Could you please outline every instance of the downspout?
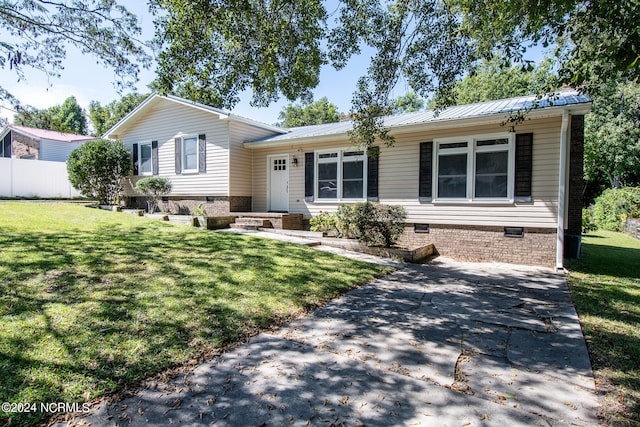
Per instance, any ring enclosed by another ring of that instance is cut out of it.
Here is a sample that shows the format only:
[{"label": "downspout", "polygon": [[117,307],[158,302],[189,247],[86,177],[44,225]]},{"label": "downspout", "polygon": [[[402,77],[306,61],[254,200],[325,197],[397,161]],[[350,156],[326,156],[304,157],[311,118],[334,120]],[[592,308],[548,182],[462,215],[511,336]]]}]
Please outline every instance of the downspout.
[{"label": "downspout", "polygon": [[562,115],[562,121],[560,135],[560,159],[559,170],[558,193],[558,209],[557,226],[556,269],[559,270],[563,269],[564,239],[564,232],[565,212],[566,208],[565,203],[567,166],[567,133],[569,118],[569,111],[565,108]]}]

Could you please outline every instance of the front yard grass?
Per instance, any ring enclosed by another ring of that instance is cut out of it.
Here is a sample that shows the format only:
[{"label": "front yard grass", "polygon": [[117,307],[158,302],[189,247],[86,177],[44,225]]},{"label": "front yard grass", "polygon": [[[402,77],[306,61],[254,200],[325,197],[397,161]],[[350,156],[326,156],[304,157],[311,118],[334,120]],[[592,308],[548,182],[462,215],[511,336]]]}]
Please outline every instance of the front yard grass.
[{"label": "front yard grass", "polygon": [[[203,231],[189,227],[67,204],[0,203],[0,402],[31,403],[85,403],[135,384],[144,378],[206,355],[211,355],[260,331],[288,321],[352,288],[387,273],[390,269],[347,259],[301,246],[265,239]],[[40,412],[20,414],[0,412],[0,424],[29,425],[43,421],[48,415]]]},{"label": "front yard grass", "polygon": [[587,342],[597,385],[603,397],[603,402],[601,414],[606,425],[618,425],[633,426],[640,425],[640,241],[620,233],[601,231],[583,237],[583,254],[580,259],[573,260],[567,265],[570,270],[569,279],[572,297],[577,309]]}]

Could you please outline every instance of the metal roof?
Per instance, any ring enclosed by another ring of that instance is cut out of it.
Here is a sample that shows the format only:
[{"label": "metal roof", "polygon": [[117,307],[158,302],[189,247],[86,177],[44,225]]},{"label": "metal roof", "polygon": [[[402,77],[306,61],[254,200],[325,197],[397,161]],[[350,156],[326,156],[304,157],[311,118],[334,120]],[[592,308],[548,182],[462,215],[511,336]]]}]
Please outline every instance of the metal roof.
[{"label": "metal roof", "polygon": [[65,143],[88,141],[97,139],[96,137],[55,131],[49,130],[22,126],[10,124],[5,127],[0,133],[3,136],[10,131],[15,131],[28,137],[40,140],[45,140],[59,142],[67,142]]},{"label": "metal roof", "polygon": [[[530,109],[536,110],[591,103],[591,99],[587,96],[574,91],[562,91],[538,100],[535,96],[525,96],[499,100],[449,107],[439,111],[429,110],[384,117],[384,126],[390,128],[399,128],[404,126],[425,125],[456,120],[478,118],[489,116],[505,116],[510,113]],[[344,134],[353,128],[353,121],[290,128],[286,134],[272,136],[248,143],[252,146],[257,146],[261,143],[277,142],[333,135]]]}]

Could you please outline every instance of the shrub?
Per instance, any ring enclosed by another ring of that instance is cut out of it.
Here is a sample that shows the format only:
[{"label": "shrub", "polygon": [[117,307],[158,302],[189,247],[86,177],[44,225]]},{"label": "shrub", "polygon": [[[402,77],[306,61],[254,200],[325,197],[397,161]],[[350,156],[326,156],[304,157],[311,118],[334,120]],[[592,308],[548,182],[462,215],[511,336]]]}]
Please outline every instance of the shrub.
[{"label": "shrub", "polygon": [[582,233],[585,234],[598,229],[593,219],[593,214],[591,208],[582,208]]},{"label": "shrub", "polygon": [[154,213],[159,205],[161,197],[171,192],[172,186],[171,182],[167,178],[157,177],[148,177],[138,180],[135,186],[136,190],[146,195],[149,199],[147,202],[147,211],[150,213]]},{"label": "shrub", "polygon": [[597,198],[593,207],[593,216],[595,223],[599,229],[614,231],[622,231],[624,220],[628,217],[640,217],[640,188],[628,187],[618,189],[607,189]]},{"label": "shrub", "polygon": [[354,205],[354,224],[357,231],[359,240],[369,246],[383,246],[388,247],[392,246],[403,233],[406,216],[406,210],[401,206],[395,206],[366,202]]},{"label": "shrub", "polygon": [[343,238],[352,238],[357,239],[369,246],[382,246],[391,247],[403,233],[406,216],[406,210],[401,206],[394,206],[368,202],[345,205],[340,205],[336,213],[322,212],[318,215],[310,219],[311,230],[325,232],[337,229],[337,236]]},{"label": "shrub", "polygon": [[337,231],[336,222],[337,224],[337,219],[336,214],[327,212],[322,212],[318,215],[309,219],[311,232],[312,231],[324,232]]},{"label": "shrub", "polygon": [[207,216],[206,208],[204,204],[201,204],[196,207],[191,209],[191,214],[195,216]]},{"label": "shrub", "polygon": [[85,196],[96,199],[101,204],[115,204],[123,193],[122,179],[128,175],[131,167],[131,161],[129,151],[119,141],[99,140],[85,143],[72,151],[67,160],[67,169],[70,183]]},{"label": "shrub", "polygon": [[355,226],[354,218],[355,214],[355,205],[340,205],[335,215],[335,225],[338,233],[338,237],[347,238],[359,238],[358,232]]}]

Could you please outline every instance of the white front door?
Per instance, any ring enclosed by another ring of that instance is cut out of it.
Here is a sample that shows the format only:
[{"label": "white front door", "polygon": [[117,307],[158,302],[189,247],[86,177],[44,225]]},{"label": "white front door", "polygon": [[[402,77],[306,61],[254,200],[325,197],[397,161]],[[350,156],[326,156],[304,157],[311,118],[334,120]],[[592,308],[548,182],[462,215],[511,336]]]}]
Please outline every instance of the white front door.
[{"label": "white front door", "polygon": [[288,155],[283,155],[279,156],[269,156],[269,210],[272,211],[288,212],[289,205],[288,196],[289,174],[289,169]]}]

